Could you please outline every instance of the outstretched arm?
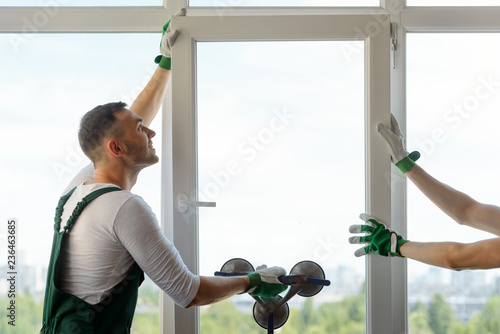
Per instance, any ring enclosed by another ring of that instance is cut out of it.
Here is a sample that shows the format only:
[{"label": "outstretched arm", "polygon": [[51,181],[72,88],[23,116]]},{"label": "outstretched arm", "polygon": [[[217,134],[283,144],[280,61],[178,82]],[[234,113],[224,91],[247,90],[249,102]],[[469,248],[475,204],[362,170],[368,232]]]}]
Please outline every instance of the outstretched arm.
[{"label": "outstretched arm", "polygon": [[149,82],[141,92],[133,103],[130,108],[133,112],[143,119],[143,124],[148,127],[151,123],[156,115],[164,99],[167,87],[171,77],[171,71],[158,66],[155,72]]},{"label": "outstretched arm", "polygon": [[381,123],[377,126],[380,134],[386,141],[392,160],[395,164],[422,192],[427,197],[444,212],[457,222],[475,228],[500,236],[500,208],[493,205],[486,205],[478,202],[469,196],[448,186],[432,177],[415,163],[420,154],[415,155],[413,160],[412,154],[408,154],[404,146],[404,139],[395,116],[391,115],[391,126],[389,127]]},{"label": "outstretched arm", "polygon": [[244,276],[228,277],[208,277],[200,276],[200,284],[196,296],[187,307],[205,305],[214,303],[232,296],[238,293],[249,292],[251,296],[258,296],[268,298],[273,298],[288,288],[277,279],[282,275],[286,275],[286,271],[282,268],[278,267],[267,268],[264,264],[254,272]]},{"label": "outstretched arm", "polygon": [[148,127],[154,119],[165,96],[166,90],[171,78],[171,66],[172,47],[176,40],[179,32],[175,29],[175,17],[186,15],[186,9],[183,8],[176,14],[174,18],[166,23],[163,28],[163,33],[160,45],[160,49],[161,55],[155,58],[155,60],[159,65],[157,69],[148,83],[133,103],[129,109],[135,113],[143,119],[143,124]]},{"label": "outstretched arm", "polygon": [[354,236],[349,238],[350,244],[367,244],[356,251],[355,255],[359,257],[376,251],[379,255],[386,256],[406,257],[415,260],[428,264],[449,269],[457,270],[468,269],[485,269],[500,268],[500,238],[489,239],[473,243],[441,242],[414,242],[403,239],[400,235],[372,217],[363,213],[359,217],[365,221],[365,225],[353,225],[348,229],[352,233],[364,233],[364,236]]},{"label": "outstretched arm", "polygon": [[400,247],[400,251],[403,256],[408,258],[432,265],[448,269],[456,270],[469,269],[491,269],[500,267],[500,238],[496,238],[467,244],[452,242],[429,242],[425,243],[408,241]]},{"label": "outstretched arm", "polygon": [[412,169],[405,174],[422,192],[428,198],[445,213],[458,223],[482,230],[500,236],[500,209],[498,206],[482,204],[478,202],[466,194],[459,191],[435,179],[419,166],[415,165]]},{"label": "outstretched arm", "polygon": [[195,297],[187,307],[206,305],[220,301],[230,297],[236,294],[244,292],[250,283],[250,280],[248,276],[227,277],[212,277],[200,276],[200,285],[197,293]]}]

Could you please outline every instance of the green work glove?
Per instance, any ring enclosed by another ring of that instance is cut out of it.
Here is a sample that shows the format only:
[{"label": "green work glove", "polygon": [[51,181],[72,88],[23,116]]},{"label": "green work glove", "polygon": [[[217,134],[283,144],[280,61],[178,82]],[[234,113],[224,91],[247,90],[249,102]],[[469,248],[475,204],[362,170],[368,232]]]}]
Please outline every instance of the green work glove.
[{"label": "green work glove", "polygon": [[[171,49],[178,35],[178,31],[175,28],[173,23],[169,20],[163,27],[163,32],[162,39],[160,43],[160,51],[161,55],[160,55],[155,58],[155,62],[161,67],[165,69],[171,70],[171,61],[172,51]],[[173,18],[175,21],[175,18],[181,16],[185,16],[186,12],[186,8],[182,8]]]},{"label": "green work glove", "polygon": [[359,233],[364,232],[368,235],[362,237],[356,236],[349,238],[349,242],[352,244],[368,243],[368,245],[355,251],[355,256],[359,257],[367,254],[373,251],[377,251],[381,256],[390,256],[403,257],[400,252],[400,247],[405,243],[409,241],[404,239],[400,235],[388,228],[383,224],[378,222],[372,217],[361,213],[360,218],[365,221],[365,225],[351,225],[348,232],[355,233]]},{"label": "green work glove", "polygon": [[273,267],[267,268],[266,264],[261,266],[257,267],[257,270],[247,275],[250,279],[250,283],[247,292],[252,296],[257,296],[267,298],[274,298],[280,293],[286,290],[287,286],[281,283],[277,278],[281,276],[286,275],[285,269],[278,267]]},{"label": "green work glove", "polygon": [[383,124],[382,123],[378,124],[378,131],[381,136],[385,139],[390,153],[392,162],[404,173],[411,170],[420,156],[420,152],[416,151],[409,154],[406,150],[404,144],[404,137],[401,132],[399,125],[395,117],[391,113],[391,127],[390,129]]}]

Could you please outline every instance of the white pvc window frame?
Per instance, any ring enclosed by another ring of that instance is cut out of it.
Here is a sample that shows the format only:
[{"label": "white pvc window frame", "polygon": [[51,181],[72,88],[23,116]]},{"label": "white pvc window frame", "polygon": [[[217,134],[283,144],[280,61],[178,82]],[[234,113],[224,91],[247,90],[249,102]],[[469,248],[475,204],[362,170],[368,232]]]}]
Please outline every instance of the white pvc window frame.
[{"label": "white pvc window frame", "polygon": [[[178,22],[182,32],[174,46],[175,67],[172,73],[173,175],[173,199],[184,193],[188,195],[190,201],[197,201],[196,108],[196,43],[215,41],[295,41],[362,40],[365,44],[365,56],[366,184],[366,211],[382,219],[390,224],[390,183],[386,176],[390,174],[390,159],[384,143],[376,130],[376,124],[383,122],[388,124],[390,117],[390,30],[389,17],[382,15],[294,15],[274,16],[232,15],[222,18],[215,16],[190,16],[179,18]],[[392,307],[391,292],[391,262],[385,258],[370,256],[367,260],[368,309],[372,310],[367,315],[367,325],[373,333],[388,333],[393,326],[391,321],[384,321],[391,318]],[[185,213],[179,212],[173,202],[173,240],[190,271],[198,273],[198,218],[196,208],[191,208]],[[199,333],[198,309],[183,309],[175,306],[175,333]],[[296,24],[299,17],[301,24]]]},{"label": "white pvc window frame", "polygon": [[40,33],[61,33],[65,32],[84,33],[94,32],[99,33],[123,33],[136,32],[140,33],[161,32],[162,27],[169,16],[166,6],[142,7],[61,7],[51,3],[51,5],[35,7],[0,7],[0,33],[13,33],[22,34],[28,41],[31,36]]},{"label": "white pvc window frame", "polygon": [[[174,185],[173,194],[186,193],[195,201],[197,192],[196,167],[196,108],[195,73],[196,41],[322,40],[337,39],[365,39],[366,86],[366,211],[383,220],[406,236],[406,180],[395,167],[390,165],[387,153],[374,129],[378,122],[388,122],[389,110],[400,120],[404,134],[406,129],[406,33],[411,32],[500,32],[500,7],[481,8],[461,7],[405,7],[404,0],[383,0],[380,8],[235,8],[197,7],[188,9],[190,17],[183,19],[184,41],[176,43],[175,50],[181,54],[177,59],[183,59],[181,75],[173,74],[173,117]],[[407,268],[405,259],[393,261],[370,255],[367,259],[367,333],[408,333],[407,290]],[[189,268],[196,273],[198,266],[197,219],[196,210],[191,209],[187,214],[179,214],[174,210],[174,236],[179,236],[180,251]],[[199,317],[196,310],[175,309],[176,332],[199,333]],[[385,15],[390,15],[393,37],[397,40],[396,52],[392,53],[387,30],[381,35],[362,33],[364,27],[377,23],[390,31]],[[390,69],[375,71],[375,66],[391,62]],[[388,97],[384,87],[388,79],[390,88]],[[389,98],[389,109],[380,99]],[[300,28],[293,27],[300,16]],[[172,5],[179,3],[173,0]],[[176,203],[171,205],[175,209]]]}]

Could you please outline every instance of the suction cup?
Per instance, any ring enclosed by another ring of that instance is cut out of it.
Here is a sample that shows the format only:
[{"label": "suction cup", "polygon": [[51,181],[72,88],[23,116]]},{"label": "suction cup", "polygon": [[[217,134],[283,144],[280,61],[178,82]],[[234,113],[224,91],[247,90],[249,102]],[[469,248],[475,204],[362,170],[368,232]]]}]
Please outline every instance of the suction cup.
[{"label": "suction cup", "polygon": [[239,258],[234,258],[229,260],[228,260],[222,267],[220,271],[223,272],[236,274],[245,275],[255,271],[253,266],[246,260]]},{"label": "suction cup", "polygon": [[[316,263],[312,261],[306,261],[302,261],[296,264],[290,271],[290,275],[303,275],[314,278],[325,279],[325,274],[322,268]],[[303,288],[297,294],[303,297],[311,297],[315,295],[321,291],[323,287],[322,285],[304,284]]]},{"label": "suction cup", "polygon": [[[269,312],[268,308],[260,303],[256,302],[253,308],[253,315],[256,322],[264,329],[268,329],[268,322]],[[274,310],[274,324],[273,329],[277,329],[281,327],[285,324],[288,319],[289,315],[289,308],[287,303],[283,304]],[[278,296],[276,298],[276,305],[282,297]]]}]

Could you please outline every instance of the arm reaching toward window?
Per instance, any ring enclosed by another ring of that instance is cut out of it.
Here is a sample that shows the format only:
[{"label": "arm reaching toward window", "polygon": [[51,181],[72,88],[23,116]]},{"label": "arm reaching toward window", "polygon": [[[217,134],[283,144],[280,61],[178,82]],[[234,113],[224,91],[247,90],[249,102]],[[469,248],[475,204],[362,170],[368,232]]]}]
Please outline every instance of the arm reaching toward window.
[{"label": "arm reaching toward window", "polygon": [[365,225],[352,225],[349,230],[352,233],[358,233],[365,232],[366,236],[354,236],[348,239],[351,244],[366,244],[363,248],[359,249],[355,252],[355,256],[362,256],[372,252],[376,252],[380,255],[388,257],[406,257],[424,263],[448,269],[456,270],[471,269],[491,269],[500,267],[500,238],[489,239],[473,243],[441,242],[414,242],[403,239],[397,232],[391,230],[374,218],[363,214],[359,217],[365,221]]},{"label": "arm reaching toward window", "polygon": [[462,224],[500,236],[500,209],[498,206],[483,204],[478,202],[466,194],[459,191],[435,179],[419,166],[415,166],[412,170],[405,174],[420,190],[428,198],[445,213],[458,223]]},{"label": "arm reaching toward window", "polygon": [[268,267],[264,265],[259,267],[256,271],[244,276],[230,277],[208,277],[200,276],[200,283],[198,291],[195,297],[187,307],[205,305],[217,302],[239,293],[247,292],[252,296],[256,297],[273,298],[288,288],[278,280],[278,277],[286,275],[285,269],[278,267]]},{"label": "arm reaching toward window", "polygon": [[[171,78],[171,49],[177,37],[178,32],[175,28],[173,20],[169,20],[163,27],[163,33],[160,47],[161,55],[156,58],[155,61],[159,65],[152,77],[148,83],[133,103],[130,108],[133,112],[143,119],[143,123],[146,127],[150,125],[157,113],[165,97],[166,90]],[[183,9],[177,13],[176,16],[184,16],[187,10]]]},{"label": "arm reaching toward window", "polygon": [[248,276],[227,277],[214,277],[200,276],[200,285],[197,294],[187,307],[200,306],[215,303],[230,297],[236,294],[244,292],[250,283],[250,280]]},{"label": "arm reaching toward window", "polygon": [[143,124],[147,127],[150,125],[157,114],[160,107],[164,99],[167,87],[171,77],[171,71],[158,67],[150,80],[132,104],[130,108],[133,112],[143,119]]},{"label": "arm reaching toward window", "polygon": [[456,270],[471,269],[492,269],[500,267],[500,238],[495,238],[472,243],[442,242],[408,242],[401,246],[400,251],[403,256],[409,258],[428,264],[448,269]]},{"label": "arm reaching toward window", "polygon": [[462,224],[500,236],[500,208],[496,206],[483,204],[478,202],[466,194],[459,191],[435,179],[414,162],[411,158],[412,154],[408,156],[403,145],[404,141],[395,118],[391,114],[391,129],[380,123],[378,127],[379,132],[386,141],[393,161],[399,168],[397,161],[406,161],[400,169],[420,190],[429,199],[446,214],[460,224]]}]

